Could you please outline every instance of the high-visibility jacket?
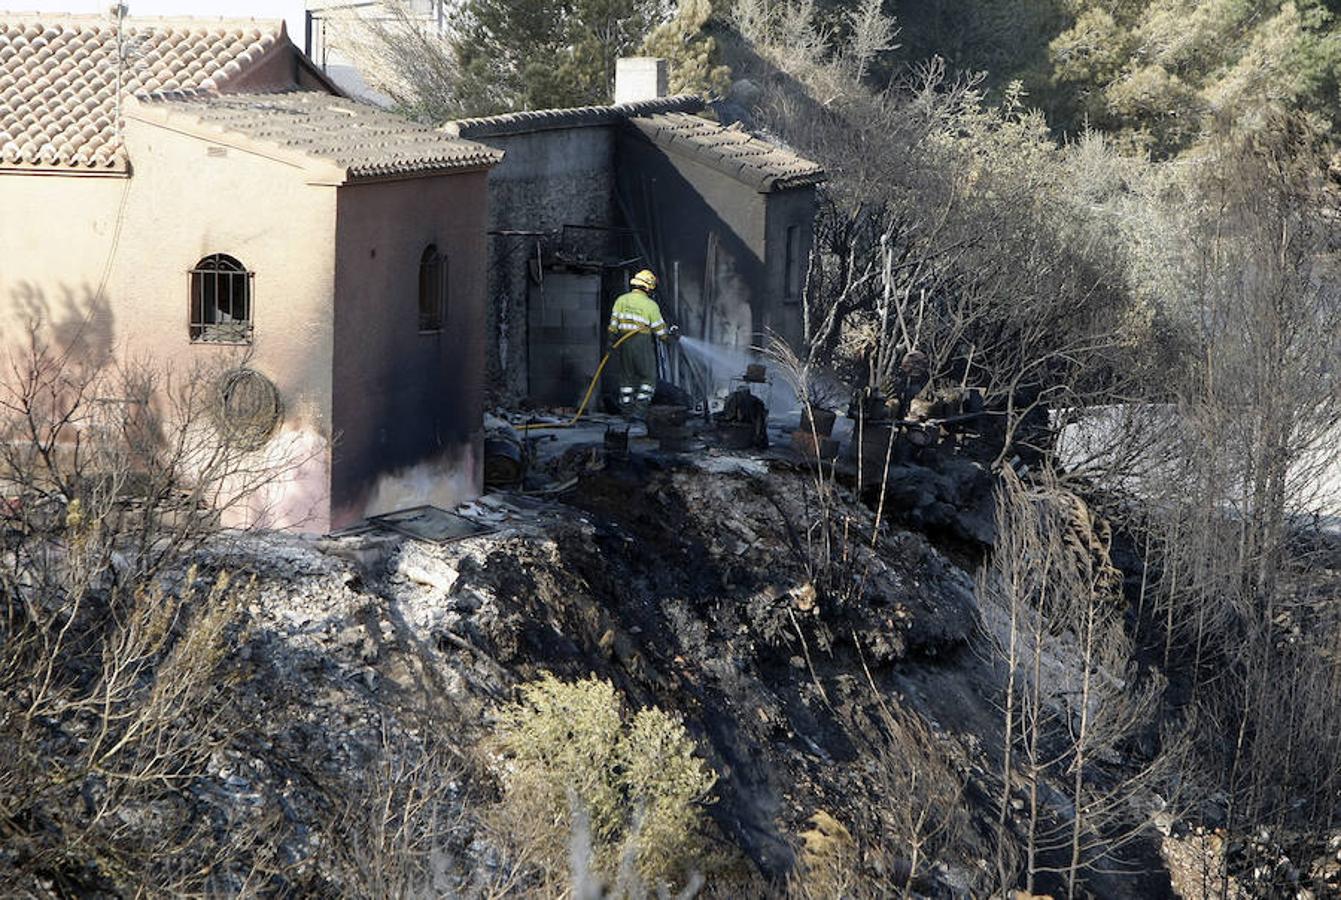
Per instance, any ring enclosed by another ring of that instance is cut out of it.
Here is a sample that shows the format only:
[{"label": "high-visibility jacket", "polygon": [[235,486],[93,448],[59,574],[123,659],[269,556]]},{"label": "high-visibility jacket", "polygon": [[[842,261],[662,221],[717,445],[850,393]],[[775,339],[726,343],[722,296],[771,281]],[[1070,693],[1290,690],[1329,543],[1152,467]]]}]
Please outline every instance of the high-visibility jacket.
[{"label": "high-visibility jacket", "polygon": [[649,330],[658,337],[664,338],[667,334],[667,328],[658,305],[646,292],[634,289],[620,296],[615,300],[608,329],[611,334],[618,334],[641,330]]}]

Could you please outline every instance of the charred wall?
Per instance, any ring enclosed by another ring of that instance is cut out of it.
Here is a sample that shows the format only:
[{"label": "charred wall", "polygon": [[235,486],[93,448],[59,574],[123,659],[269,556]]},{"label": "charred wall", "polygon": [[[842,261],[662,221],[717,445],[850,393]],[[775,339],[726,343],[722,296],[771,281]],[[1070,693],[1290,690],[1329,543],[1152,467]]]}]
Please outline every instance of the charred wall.
[{"label": "charred wall", "polygon": [[[471,498],[481,487],[480,453],[484,383],[484,311],[488,193],[484,171],[393,182],[345,186],[339,189],[334,323],[333,398],[332,526],[339,527],[363,516],[426,503],[447,507]],[[418,315],[420,260],[430,243],[447,258],[447,301],[441,330],[420,332]]]},{"label": "charred wall", "polygon": [[807,186],[772,192],[766,195],[766,220],[765,281],[762,292],[756,294],[754,308],[757,331],[777,333],[799,351],[804,340],[803,301],[805,282],[813,240],[817,200],[814,186]]},{"label": "charred wall", "polygon": [[574,259],[607,260],[618,252],[618,236],[610,228],[619,224],[614,196],[614,142],[613,125],[566,128],[471,138],[505,151],[504,160],[489,175],[491,212],[488,256],[487,361],[491,392],[500,400],[513,400],[529,393],[528,296],[537,281],[533,268],[557,252]]},{"label": "charred wall", "polygon": [[747,347],[755,343],[756,307],[762,306],[767,289],[766,248],[767,225],[766,196],[726,175],[686,157],[665,152],[631,128],[622,129],[618,143],[617,165],[619,193],[663,283],[660,291],[663,310],[688,335],[727,345]]}]

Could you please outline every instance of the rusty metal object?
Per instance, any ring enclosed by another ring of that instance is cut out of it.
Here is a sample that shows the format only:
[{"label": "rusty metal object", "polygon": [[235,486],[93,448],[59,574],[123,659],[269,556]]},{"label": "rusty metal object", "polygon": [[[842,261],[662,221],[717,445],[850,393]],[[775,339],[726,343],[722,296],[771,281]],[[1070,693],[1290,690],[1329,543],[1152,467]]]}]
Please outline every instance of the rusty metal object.
[{"label": "rusty metal object", "polygon": [[676,429],[684,428],[689,416],[689,409],[683,405],[673,404],[653,404],[648,410],[646,419],[647,433],[648,438],[661,438],[667,434],[674,434]]},{"label": "rusty metal object", "polygon": [[225,440],[243,450],[256,450],[265,445],[278,427],[282,414],[281,400],[277,387],[267,377],[252,369],[239,367],[224,374],[219,385],[219,403],[217,411],[218,430]]},{"label": "rusty metal object", "polygon": [[907,458],[911,449],[899,426],[889,423],[876,424],[868,422],[854,433],[850,447],[850,456],[856,458],[861,469],[863,481],[868,485],[879,483],[884,476],[886,464],[900,464]]},{"label": "rusty metal object", "polygon": [[799,429],[808,433],[813,432],[823,438],[830,436],[835,425],[837,416],[833,411],[813,406],[808,404],[802,411]]},{"label": "rusty metal object", "polygon": [[769,409],[764,402],[754,395],[747,386],[742,386],[728,396],[721,411],[714,416],[719,443],[726,449],[741,450],[754,448],[763,449],[768,447],[767,422]]},{"label": "rusty metal object", "polygon": [[800,429],[791,434],[793,448],[806,457],[814,459],[831,460],[838,456],[840,446],[838,441],[826,436],[821,435],[816,442],[816,436],[808,429]]},{"label": "rusty metal object", "polygon": [[620,429],[609,427],[604,434],[604,448],[607,454],[618,455],[627,455],[629,448],[629,431],[627,427]]},{"label": "rusty metal object", "polygon": [[442,544],[448,543],[492,532],[493,528],[451,512],[429,505],[425,505],[368,518],[371,524],[389,529],[416,539]]}]

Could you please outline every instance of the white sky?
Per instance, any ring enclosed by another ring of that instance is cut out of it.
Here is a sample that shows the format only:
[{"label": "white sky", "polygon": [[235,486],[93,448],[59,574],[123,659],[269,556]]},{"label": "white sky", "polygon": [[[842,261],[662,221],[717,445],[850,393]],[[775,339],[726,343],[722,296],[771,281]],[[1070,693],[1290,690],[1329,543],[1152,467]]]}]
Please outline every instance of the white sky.
[{"label": "white sky", "polygon": [[[215,16],[263,18],[268,19],[285,18],[290,38],[301,50],[304,46],[304,0],[126,0],[132,18],[136,16]],[[113,6],[113,0],[0,0],[4,8],[20,11],[88,13],[103,12]]]}]

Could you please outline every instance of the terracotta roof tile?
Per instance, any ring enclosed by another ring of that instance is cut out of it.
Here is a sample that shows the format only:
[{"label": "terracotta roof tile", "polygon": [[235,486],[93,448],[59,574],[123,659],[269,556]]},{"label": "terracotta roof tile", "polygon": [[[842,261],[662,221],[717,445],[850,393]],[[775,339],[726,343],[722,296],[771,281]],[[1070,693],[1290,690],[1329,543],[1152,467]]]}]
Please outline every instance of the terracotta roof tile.
[{"label": "terracotta roof tile", "polygon": [[824,181],[826,176],[821,166],[769,141],[734,126],[724,126],[697,116],[678,112],[668,112],[633,118],[629,121],[658,146],[690,157],[708,166],[754,186],[761,192],[815,184]]},{"label": "terracotta roof tile", "polygon": [[118,170],[126,166],[115,125],[119,67],[122,98],[141,91],[218,89],[285,39],[282,23],[242,20],[126,19],[119,46],[116,24],[102,16],[16,16],[0,13],[0,167],[25,167]]},{"label": "terracotta roof tile", "polygon": [[503,157],[502,151],[449,135],[363,103],[314,91],[296,91],[280,93],[228,94],[221,95],[181,93],[142,97],[138,100],[148,110],[156,109],[177,120],[185,117],[206,130],[237,135],[273,147],[332,163],[345,170],[345,178],[356,179],[401,176],[494,165]]}]

